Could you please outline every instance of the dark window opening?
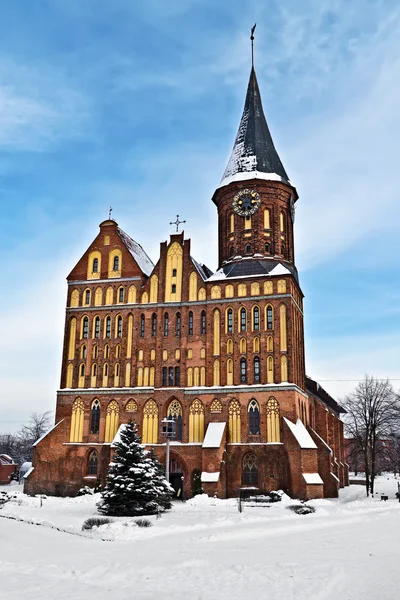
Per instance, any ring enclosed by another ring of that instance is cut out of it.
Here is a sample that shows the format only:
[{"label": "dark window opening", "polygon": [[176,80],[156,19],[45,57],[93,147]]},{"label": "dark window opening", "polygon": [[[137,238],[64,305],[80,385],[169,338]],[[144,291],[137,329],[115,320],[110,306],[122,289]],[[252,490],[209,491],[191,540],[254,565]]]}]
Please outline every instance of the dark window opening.
[{"label": "dark window opening", "polygon": [[141,315],[140,328],[140,337],[144,337],[145,333],[145,318],[143,314]]},{"label": "dark window opening", "polygon": [[172,277],[176,277],[177,275],[177,269],[174,268],[172,271]]},{"label": "dark window opening", "polygon": [[99,432],[100,416],[100,405],[99,401],[94,401],[94,402],[92,406],[91,413],[90,432],[93,434],[98,434]]},{"label": "dark window opening", "polygon": [[191,335],[193,334],[193,312],[191,311],[189,311],[189,319],[188,330],[188,334]]},{"label": "dark window opening", "polygon": [[175,367],[175,383],[174,381],[175,386],[180,386],[180,367]]},{"label": "dark window opening", "polygon": [[99,338],[100,336],[100,318],[98,317],[96,317],[95,322],[95,338]]},{"label": "dark window opening", "polygon": [[255,383],[259,383],[260,381],[260,359],[257,357],[255,357],[254,362],[254,381]]},{"label": "dark window opening", "polygon": [[122,327],[123,321],[121,316],[118,317],[117,326],[117,337],[122,337]]},{"label": "dark window opening", "polygon": [[169,367],[168,370],[168,386],[173,386],[174,384],[174,369],[173,367]]},{"label": "dark window opening", "polygon": [[83,338],[88,338],[88,332],[89,322],[87,317],[84,317],[83,324]]},{"label": "dark window opening", "polygon": [[157,318],[156,314],[153,314],[152,317],[152,336],[155,337],[157,333]]},{"label": "dark window opening", "polygon": [[98,260],[96,257],[93,261],[93,265],[92,270],[93,273],[97,273],[98,271]]},{"label": "dark window opening", "polygon": [[246,312],[245,308],[242,308],[240,312],[241,324],[241,331],[246,331]]},{"label": "dark window opening", "polygon": [[181,314],[179,311],[176,316],[176,335],[179,337],[181,334]]},{"label": "dark window opening", "polygon": [[232,309],[228,309],[227,316],[227,331],[228,333],[232,333],[233,331],[233,311]]},{"label": "dark window opening", "polygon": [[258,475],[257,460],[254,454],[246,454],[243,460],[242,481],[243,485],[258,486]]},{"label": "dark window opening", "polygon": [[172,294],[176,294],[176,284],[172,284],[171,288],[171,292]]},{"label": "dark window opening", "polygon": [[167,386],[167,367],[163,367],[162,370],[162,386],[165,387]]},{"label": "dark window opening", "polygon": [[109,338],[111,337],[111,317],[107,317],[106,322],[106,337]]},{"label": "dark window opening", "polygon": [[247,254],[250,254],[252,252],[252,248],[250,244],[247,244],[245,250]]},{"label": "dark window opening", "polygon": [[203,310],[201,313],[201,334],[206,334],[206,312]]},{"label": "dark window opening", "polygon": [[241,382],[244,383],[246,382],[247,378],[247,370],[246,359],[244,358],[242,358],[240,362],[240,374]]},{"label": "dark window opening", "polygon": [[265,245],[265,251],[266,253],[270,253],[270,245],[271,244],[267,243]]},{"label": "dark window opening", "polygon": [[259,416],[259,409],[257,404],[255,400],[251,401],[248,413],[249,417],[249,435],[260,435]]},{"label": "dark window opening", "polygon": [[90,302],[90,291],[88,290],[86,290],[85,295],[85,304],[89,304]]},{"label": "dark window opening", "polygon": [[269,329],[269,330],[273,328],[273,316],[272,307],[268,306],[267,309],[267,329]]},{"label": "dark window opening", "polygon": [[113,271],[118,271],[119,269],[119,257],[117,256],[114,257],[113,266]]},{"label": "dark window opening", "polygon": [[96,451],[91,452],[91,453],[89,457],[88,466],[88,474],[91,475],[97,475],[98,471],[98,456]]},{"label": "dark window opening", "polygon": [[164,336],[168,336],[169,328],[169,317],[168,313],[165,313],[164,316]]},{"label": "dark window opening", "polygon": [[123,302],[124,300],[124,290],[125,289],[121,288],[119,290],[119,302]]},{"label": "dark window opening", "polygon": [[253,311],[253,330],[258,331],[259,329],[259,308],[257,307],[255,307]]}]

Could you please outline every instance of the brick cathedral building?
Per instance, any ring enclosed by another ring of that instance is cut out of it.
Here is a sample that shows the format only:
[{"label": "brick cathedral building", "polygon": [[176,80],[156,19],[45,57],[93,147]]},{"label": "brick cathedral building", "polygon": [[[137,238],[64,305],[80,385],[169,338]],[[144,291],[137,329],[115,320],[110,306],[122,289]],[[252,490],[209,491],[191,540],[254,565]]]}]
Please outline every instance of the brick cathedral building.
[{"label": "brick cathedral building", "polygon": [[178,232],[160,245],[160,256],[155,265],[142,248],[111,219],[101,222],[99,233],[69,275],[61,381],[57,397],[56,426],[35,445],[33,469],[26,480],[26,492],[65,495],[75,494],[79,488],[105,478],[113,442],[120,426],[131,419],[136,422],[143,442],[165,462],[165,439],[161,438],[160,423],[166,416],[176,421],[176,439],[171,443],[170,478],[176,490],[183,487],[184,497],[191,497],[195,476],[200,476],[204,491],[222,497],[235,496],[245,486],[268,490],[282,489],[299,498],[335,497],[348,480],[343,451],[343,426],[339,415],[344,411],[327,392],[305,374],[303,314],[303,296],[294,259],[294,211],[298,196],[276,152],[264,114],[256,74],[252,68],[242,117],[230,161],[212,199],[218,211],[219,265],[215,273],[191,257],[191,242]]}]

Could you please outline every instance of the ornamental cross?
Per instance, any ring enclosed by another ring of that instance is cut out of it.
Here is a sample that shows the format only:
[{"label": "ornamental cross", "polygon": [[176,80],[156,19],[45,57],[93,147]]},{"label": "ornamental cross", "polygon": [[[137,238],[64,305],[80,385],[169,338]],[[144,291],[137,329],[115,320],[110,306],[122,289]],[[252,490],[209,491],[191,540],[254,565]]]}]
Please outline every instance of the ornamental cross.
[{"label": "ornamental cross", "polygon": [[178,232],[179,226],[180,224],[185,223],[186,223],[186,220],[180,221],[179,219],[179,215],[177,215],[177,218],[175,222],[170,222],[170,225],[176,225],[176,232]]},{"label": "ornamental cross", "polygon": [[111,206],[109,209],[109,220],[111,220],[112,216],[112,212],[113,208]]}]

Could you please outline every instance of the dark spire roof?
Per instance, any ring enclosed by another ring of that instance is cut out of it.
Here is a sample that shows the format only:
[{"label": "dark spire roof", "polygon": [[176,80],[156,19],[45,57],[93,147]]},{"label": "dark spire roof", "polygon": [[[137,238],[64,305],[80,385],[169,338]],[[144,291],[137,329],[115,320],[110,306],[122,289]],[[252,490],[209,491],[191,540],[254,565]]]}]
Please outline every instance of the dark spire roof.
[{"label": "dark spire roof", "polygon": [[[237,135],[231,156],[222,179],[222,183],[227,179],[241,173],[249,173],[255,171],[265,174],[274,174],[286,181],[289,181],[288,177],[276,150],[264,115],[260,93],[254,68],[252,68],[249,81],[244,108]],[[249,179],[247,174],[243,179]]]}]

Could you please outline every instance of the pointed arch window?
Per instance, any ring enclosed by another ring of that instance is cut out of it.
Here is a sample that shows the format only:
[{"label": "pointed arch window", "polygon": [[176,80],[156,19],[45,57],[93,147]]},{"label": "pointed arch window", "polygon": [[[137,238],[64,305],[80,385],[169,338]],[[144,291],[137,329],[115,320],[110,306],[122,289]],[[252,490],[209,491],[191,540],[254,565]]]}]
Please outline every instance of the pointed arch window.
[{"label": "pointed arch window", "polygon": [[90,290],[87,289],[85,292],[85,304],[88,305],[90,304]]},{"label": "pointed arch window", "polygon": [[181,335],[181,314],[179,311],[176,315],[176,336],[180,337]]},{"label": "pointed arch window", "polygon": [[253,330],[255,331],[259,331],[260,318],[259,317],[259,307],[257,306],[255,306],[253,310]]},{"label": "pointed arch window", "polygon": [[279,403],[274,397],[270,397],[268,401],[266,406],[267,420],[267,442],[280,442],[280,412]]},{"label": "pointed arch window", "polygon": [[204,406],[200,400],[196,399],[192,403],[189,410],[189,443],[198,443],[203,442],[204,438]]},{"label": "pointed arch window", "polygon": [[259,357],[255,357],[254,360],[254,383],[259,383],[260,381],[260,361]]},{"label": "pointed arch window", "polygon": [[189,311],[188,320],[188,333],[189,335],[193,335],[193,312],[191,311]]},{"label": "pointed arch window", "polygon": [[74,402],[72,406],[71,424],[70,431],[70,442],[82,442],[83,431],[84,413],[84,404],[81,398],[77,398]]},{"label": "pointed arch window", "polygon": [[169,419],[173,419],[176,424],[176,432],[175,441],[182,441],[182,406],[178,400],[172,400],[168,408],[167,415]]},{"label": "pointed arch window", "polygon": [[243,356],[240,361],[240,378],[242,383],[246,383],[247,379],[247,367],[246,360]]},{"label": "pointed arch window", "polygon": [[165,313],[164,316],[164,336],[168,336],[169,330],[169,317],[168,313]]},{"label": "pointed arch window", "polygon": [[273,329],[273,310],[271,305],[268,305],[266,308],[266,318],[267,330],[269,330]]},{"label": "pointed arch window", "polygon": [[100,318],[98,315],[96,318],[95,316],[94,327],[94,336],[95,338],[99,338],[100,336]]},{"label": "pointed arch window", "polygon": [[201,315],[201,333],[202,335],[206,334],[206,314],[205,310],[202,310]]},{"label": "pointed arch window", "polygon": [[246,310],[243,306],[240,310],[240,327],[241,331],[246,331],[246,325],[247,321],[246,316]]},{"label": "pointed arch window", "polygon": [[100,416],[100,403],[98,399],[96,399],[92,402],[91,409],[90,432],[92,434],[98,434],[99,432]]},{"label": "pointed arch window", "polygon": [[118,294],[119,301],[121,304],[124,300],[124,289],[125,288],[121,287],[119,289],[119,296]]},{"label": "pointed arch window", "polygon": [[258,469],[256,456],[252,453],[248,453],[243,457],[242,476],[242,484],[250,486],[258,486]]},{"label": "pointed arch window", "polygon": [[81,348],[81,359],[85,359],[87,355],[87,350],[86,345],[83,345]]},{"label": "pointed arch window", "polygon": [[228,410],[228,418],[229,441],[232,443],[241,443],[241,414],[240,405],[237,400],[232,400],[229,405]]},{"label": "pointed arch window", "polygon": [[145,333],[145,319],[144,314],[141,314],[140,321],[140,337],[144,337]]},{"label": "pointed arch window", "polygon": [[233,331],[233,309],[229,308],[227,311],[227,333],[232,333]]},{"label": "pointed arch window", "polygon": [[98,455],[97,453],[94,449],[89,455],[87,473],[89,475],[94,475],[94,476],[98,474]]},{"label": "pointed arch window", "polygon": [[99,263],[98,258],[94,258],[93,260],[93,264],[92,271],[93,273],[97,273],[98,271]]},{"label": "pointed arch window", "polygon": [[158,407],[154,400],[148,400],[144,407],[143,419],[142,438],[142,444],[156,444],[158,439]]},{"label": "pointed arch window", "polygon": [[265,253],[270,254],[270,243],[265,243]]},{"label": "pointed arch window", "polygon": [[227,342],[227,354],[233,354],[233,343],[232,339],[228,339]]},{"label": "pointed arch window", "polygon": [[107,359],[109,358],[110,352],[110,348],[108,344],[106,344],[104,348],[104,358]]},{"label": "pointed arch window", "polygon": [[122,316],[118,316],[117,319],[117,336],[118,338],[122,337],[122,331],[123,321]]},{"label": "pointed arch window", "polygon": [[82,332],[82,336],[85,340],[86,339],[88,338],[89,322],[87,315],[83,318]]},{"label": "pointed arch window", "polygon": [[119,425],[119,407],[118,403],[114,400],[113,400],[108,404],[106,413],[105,434],[105,443],[109,443],[112,442],[117,432]]},{"label": "pointed arch window", "polygon": [[106,333],[106,338],[110,338],[111,336],[111,318],[112,317],[108,316],[106,318],[106,328],[105,335]]},{"label": "pointed arch window", "polygon": [[249,435],[259,435],[260,433],[259,405],[255,399],[252,399],[249,404],[248,408],[249,424]]},{"label": "pointed arch window", "polygon": [[151,334],[154,338],[157,334],[157,317],[155,313],[153,313],[152,316],[152,332]]},{"label": "pointed arch window", "polygon": [[113,262],[113,271],[118,271],[119,269],[119,256],[115,256]]}]

